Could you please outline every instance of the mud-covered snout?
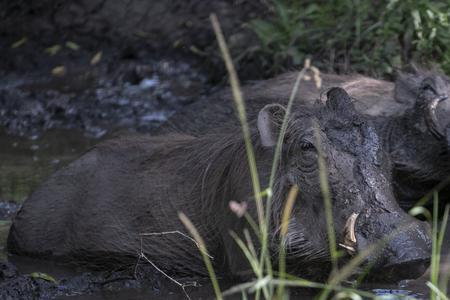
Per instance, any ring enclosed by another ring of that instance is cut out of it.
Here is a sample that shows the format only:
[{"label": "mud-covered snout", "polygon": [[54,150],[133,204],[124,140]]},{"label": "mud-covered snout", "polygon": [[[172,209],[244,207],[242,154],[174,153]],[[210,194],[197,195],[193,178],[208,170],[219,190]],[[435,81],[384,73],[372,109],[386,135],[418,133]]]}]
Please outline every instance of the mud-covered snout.
[{"label": "mud-covered snout", "polygon": [[364,265],[370,268],[370,276],[372,280],[394,282],[405,279],[414,279],[420,277],[425,271],[429,265],[431,254],[431,230],[429,224],[415,219],[403,212],[385,212],[381,213],[370,213],[360,214],[355,223],[356,251],[367,253],[367,257]]}]

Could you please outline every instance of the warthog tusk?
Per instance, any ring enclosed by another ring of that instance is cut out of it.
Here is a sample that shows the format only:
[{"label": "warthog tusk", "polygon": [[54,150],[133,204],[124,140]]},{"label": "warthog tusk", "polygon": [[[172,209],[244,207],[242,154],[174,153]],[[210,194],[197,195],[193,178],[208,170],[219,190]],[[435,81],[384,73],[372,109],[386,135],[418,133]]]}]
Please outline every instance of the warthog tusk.
[{"label": "warthog tusk", "polygon": [[348,218],[344,227],[344,243],[341,243],[338,245],[346,249],[351,252],[356,252],[355,247],[357,243],[357,241],[355,231],[355,226],[357,218],[360,215],[357,213],[352,213],[350,217]]},{"label": "warthog tusk", "polygon": [[439,103],[447,99],[447,97],[436,97],[431,101],[430,101],[426,107],[425,121],[428,128],[431,133],[439,140],[445,137],[444,131],[442,129],[437,119],[436,113],[436,109]]},{"label": "warthog tusk", "polygon": [[353,213],[347,220],[345,225],[344,230],[345,239],[350,241],[350,242],[354,243],[358,242],[356,241],[355,228],[356,220],[359,214],[355,213]]},{"label": "warthog tusk", "polygon": [[356,251],[353,247],[340,243],[339,242],[339,246],[351,252],[356,252]]}]

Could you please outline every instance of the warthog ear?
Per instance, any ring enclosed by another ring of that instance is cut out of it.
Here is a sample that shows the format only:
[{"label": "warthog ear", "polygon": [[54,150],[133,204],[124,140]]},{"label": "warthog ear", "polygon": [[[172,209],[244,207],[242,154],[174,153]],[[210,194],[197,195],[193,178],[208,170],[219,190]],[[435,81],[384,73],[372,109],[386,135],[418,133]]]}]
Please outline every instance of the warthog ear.
[{"label": "warthog ear", "polygon": [[339,112],[346,114],[354,112],[354,106],[351,98],[347,92],[342,88],[338,87],[333,87],[327,92],[327,96],[326,107],[334,111]]},{"label": "warthog ear", "polygon": [[273,147],[276,145],[278,136],[286,111],[285,107],[279,104],[269,104],[259,111],[257,122],[257,125],[260,136],[261,142],[264,147]]},{"label": "warthog ear", "polygon": [[404,72],[416,75],[420,73],[421,73],[421,71],[419,67],[413,62],[408,63],[403,69],[403,73]]},{"label": "warthog ear", "polygon": [[425,108],[425,121],[430,132],[438,139],[447,138],[446,130],[442,129],[440,124],[437,118],[437,110],[439,103],[443,101],[448,99],[448,83],[444,81],[443,77],[437,76],[431,76],[424,79],[421,83],[419,95],[418,99],[418,103],[419,109]]},{"label": "warthog ear", "polygon": [[413,106],[417,97],[420,88],[421,82],[424,78],[425,75],[416,70],[414,73],[410,73],[404,72],[398,74],[395,83],[394,93],[394,97],[395,101],[400,103],[407,104]]}]

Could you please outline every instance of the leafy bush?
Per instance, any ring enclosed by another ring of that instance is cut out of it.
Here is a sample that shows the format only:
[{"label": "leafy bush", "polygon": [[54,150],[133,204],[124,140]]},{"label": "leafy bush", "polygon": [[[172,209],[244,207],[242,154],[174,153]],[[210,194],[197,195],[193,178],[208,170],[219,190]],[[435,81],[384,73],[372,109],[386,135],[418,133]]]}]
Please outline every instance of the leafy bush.
[{"label": "leafy bush", "polygon": [[260,19],[252,20],[249,24],[260,40],[260,44],[256,51],[269,73],[278,72],[290,67],[299,65],[308,56],[312,56],[322,69],[347,72],[354,71],[378,75],[390,75],[394,70],[411,61],[427,64],[431,62],[439,64],[445,72],[450,73],[450,0],[383,0],[379,1],[357,0],[322,0],[316,1],[272,0],[270,5],[271,15],[265,20]]}]

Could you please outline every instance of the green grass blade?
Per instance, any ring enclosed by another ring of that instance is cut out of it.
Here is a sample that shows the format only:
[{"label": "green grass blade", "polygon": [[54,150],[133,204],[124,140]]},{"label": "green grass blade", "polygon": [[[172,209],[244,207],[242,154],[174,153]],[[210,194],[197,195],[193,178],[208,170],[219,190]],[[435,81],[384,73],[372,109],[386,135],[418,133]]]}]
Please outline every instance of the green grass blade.
[{"label": "green grass blade", "polygon": [[[438,247],[439,255],[441,252],[443,243],[447,225],[448,223],[449,212],[450,206],[447,204],[445,208],[443,217],[441,223],[441,225],[438,237]],[[442,278],[437,278],[439,282],[439,286],[441,290],[445,293],[447,293],[447,285],[450,274],[443,274]],[[440,267],[439,265],[439,269],[440,271]]]},{"label": "green grass blade", "polygon": [[210,17],[213,28],[228,72],[234,101],[238,115],[245,142],[245,146],[251,175],[252,182],[257,208],[259,224],[261,228],[263,228],[264,220],[264,214],[261,193],[261,188],[259,180],[253,146],[252,144],[250,130],[247,119],[245,105],[240,86],[239,80],[235,69],[218,20],[214,13]]},{"label": "green grass blade", "polygon": [[192,236],[197,243],[201,253],[209,275],[217,300],[223,300],[222,294],[220,288],[216,275],[205,244],[203,238],[202,238],[194,225],[184,213],[180,212],[179,211],[178,215],[180,219],[185,226],[189,231]]},{"label": "green grass blade", "polygon": [[445,293],[440,290],[437,286],[430,282],[427,282],[426,285],[431,289],[432,293],[432,295],[438,296],[440,300],[449,300],[449,299],[445,294]]},{"label": "green grass blade", "polygon": [[[438,207],[439,203],[438,196],[437,192],[433,192],[433,208],[432,231],[432,250],[430,278],[431,283],[436,286],[438,285],[439,266],[440,258],[440,252],[438,248]],[[435,290],[431,290],[430,298],[433,300],[437,300]]]},{"label": "green grass blade", "polygon": [[[282,216],[280,244],[279,251],[279,270],[278,275],[279,279],[284,279],[286,270],[286,254],[285,245],[286,235],[288,231],[289,220],[291,216],[295,201],[297,197],[299,189],[298,186],[294,185],[290,189],[286,203],[283,212]],[[284,288],[284,284],[279,284],[277,290],[277,299],[282,300],[285,291]]]},{"label": "green grass blade", "polygon": [[338,260],[338,253],[336,243],[336,239],[334,227],[333,214],[331,195],[330,188],[329,190],[328,173],[326,163],[323,152],[321,147],[322,143],[318,125],[316,123],[315,130],[315,136],[318,152],[319,176],[321,190],[324,203],[328,237],[329,243],[329,247],[333,271],[336,272],[338,268],[337,262]]},{"label": "green grass blade", "polygon": [[[218,20],[215,14],[211,14],[210,18],[223,59],[228,73],[234,101],[241,127],[243,135],[248,162],[249,166],[257,212],[260,232],[261,242],[261,259],[260,263],[262,267],[265,262],[267,266],[267,271],[270,276],[272,276],[272,269],[270,259],[270,255],[267,242],[268,233],[266,229],[264,213],[264,206],[262,202],[261,189],[256,163],[256,160],[252,143],[250,130],[247,119],[244,100],[241,91],[238,77],[235,69]],[[268,292],[264,289],[265,295]]]}]

